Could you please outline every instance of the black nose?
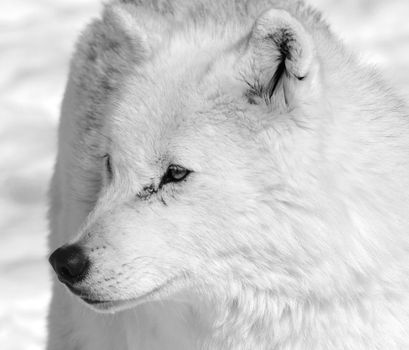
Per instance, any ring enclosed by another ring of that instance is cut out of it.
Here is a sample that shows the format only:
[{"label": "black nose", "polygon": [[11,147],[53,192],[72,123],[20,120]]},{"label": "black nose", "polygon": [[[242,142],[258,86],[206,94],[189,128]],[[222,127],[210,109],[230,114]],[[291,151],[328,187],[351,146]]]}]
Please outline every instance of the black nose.
[{"label": "black nose", "polygon": [[85,276],[89,267],[89,261],[84,253],[83,249],[79,246],[74,244],[75,245],[66,245],[59,248],[53,252],[49,258],[49,262],[57,274],[60,281],[68,285],[72,285],[82,280]]}]

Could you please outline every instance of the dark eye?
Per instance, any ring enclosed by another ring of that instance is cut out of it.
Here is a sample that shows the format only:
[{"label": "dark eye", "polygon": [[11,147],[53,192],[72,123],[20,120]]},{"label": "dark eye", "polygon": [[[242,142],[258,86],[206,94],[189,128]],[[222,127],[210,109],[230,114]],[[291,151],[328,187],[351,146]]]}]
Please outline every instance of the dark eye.
[{"label": "dark eye", "polygon": [[104,158],[105,168],[109,179],[112,179],[113,174],[112,170],[112,166],[110,156],[109,154],[106,154],[102,157]]},{"label": "dark eye", "polygon": [[181,166],[177,165],[170,165],[162,178],[160,187],[167,183],[174,182],[179,182],[185,179],[191,172],[191,171]]}]

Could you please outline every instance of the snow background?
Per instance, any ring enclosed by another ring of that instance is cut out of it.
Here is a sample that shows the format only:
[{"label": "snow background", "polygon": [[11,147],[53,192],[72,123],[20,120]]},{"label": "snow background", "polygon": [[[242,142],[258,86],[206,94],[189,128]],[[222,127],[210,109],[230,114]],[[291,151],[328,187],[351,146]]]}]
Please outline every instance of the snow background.
[{"label": "snow background", "polygon": [[[46,319],[47,307],[50,297],[50,280],[47,259],[46,234],[47,190],[56,151],[56,130],[60,104],[66,78],[69,60],[76,37],[86,22],[97,15],[101,5],[98,0],[2,0],[0,7],[0,108],[0,300],[0,350],[33,350],[44,349],[46,334]],[[309,0],[322,10],[335,31],[355,50],[361,53],[367,61],[378,66],[404,97],[409,96],[409,0]]]}]

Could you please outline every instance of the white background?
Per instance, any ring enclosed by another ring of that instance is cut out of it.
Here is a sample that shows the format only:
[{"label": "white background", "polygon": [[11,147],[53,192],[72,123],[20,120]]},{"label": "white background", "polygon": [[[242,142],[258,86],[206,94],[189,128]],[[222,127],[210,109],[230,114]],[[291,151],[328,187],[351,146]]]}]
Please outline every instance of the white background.
[{"label": "white background", "polygon": [[[70,55],[75,40],[80,30],[89,19],[96,16],[101,5],[97,0],[1,0],[0,7],[0,229],[0,350],[35,350],[44,348],[46,332],[46,316],[50,293],[50,276],[46,258],[47,254],[46,241],[47,234],[46,207],[47,199],[46,195],[56,150],[56,130],[59,106],[63,92]],[[356,51],[372,64],[376,64],[404,97],[409,97],[409,0],[310,0],[322,10],[335,31]]]}]

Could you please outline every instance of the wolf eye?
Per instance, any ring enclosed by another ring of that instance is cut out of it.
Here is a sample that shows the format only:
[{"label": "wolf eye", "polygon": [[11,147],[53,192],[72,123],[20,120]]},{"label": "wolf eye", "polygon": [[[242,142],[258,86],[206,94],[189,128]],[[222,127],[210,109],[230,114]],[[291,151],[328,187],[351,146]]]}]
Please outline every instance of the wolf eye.
[{"label": "wolf eye", "polygon": [[105,154],[103,157],[104,159],[106,172],[107,172],[109,179],[112,179],[113,174],[112,170],[112,166],[110,156],[109,154]]},{"label": "wolf eye", "polygon": [[170,165],[162,178],[160,186],[162,186],[165,184],[172,182],[179,182],[185,179],[191,172],[191,171],[181,166],[177,165]]}]

